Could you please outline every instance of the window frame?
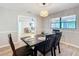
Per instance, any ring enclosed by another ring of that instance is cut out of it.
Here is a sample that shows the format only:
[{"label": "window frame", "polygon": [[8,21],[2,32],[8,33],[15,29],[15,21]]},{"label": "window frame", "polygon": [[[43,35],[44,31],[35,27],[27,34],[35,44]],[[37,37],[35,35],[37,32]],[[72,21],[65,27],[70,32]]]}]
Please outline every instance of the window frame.
[{"label": "window frame", "polygon": [[[73,22],[74,22],[75,28],[62,28],[62,19],[63,17],[57,17],[58,18],[59,18],[59,23],[59,28],[53,28],[51,24],[56,23],[58,23],[58,22],[52,22],[53,19],[57,19],[56,18],[52,18],[51,20],[50,27],[52,29],[76,29],[77,27],[77,16],[75,15],[70,15],[67,17],[71,17],[70,16],[72,17],[75,16],[75,21],[66,21],[66,23]],[[68,16],[63,16],[66,17]]]}]

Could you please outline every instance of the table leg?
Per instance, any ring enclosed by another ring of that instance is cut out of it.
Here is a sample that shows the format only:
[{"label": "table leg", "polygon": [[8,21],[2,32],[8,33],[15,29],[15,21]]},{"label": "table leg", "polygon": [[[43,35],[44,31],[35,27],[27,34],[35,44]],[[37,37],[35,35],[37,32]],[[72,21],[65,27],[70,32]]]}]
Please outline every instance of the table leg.
[{"label": "table leg", "polygon": [[37,56],[37,50],[35,46],[34,51],[34,56]]}]

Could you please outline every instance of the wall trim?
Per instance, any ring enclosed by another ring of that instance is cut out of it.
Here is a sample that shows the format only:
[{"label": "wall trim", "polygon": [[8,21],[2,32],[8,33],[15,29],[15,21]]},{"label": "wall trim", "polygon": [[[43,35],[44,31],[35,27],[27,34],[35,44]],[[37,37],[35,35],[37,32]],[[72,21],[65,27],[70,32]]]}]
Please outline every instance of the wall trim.
[{"label": "wall trim", "polygon": [[19,33],[16,31],[1,31],[0,33]]},{"label": "wall trim", "polygon": [[[0,48],[2,48],[10,46],[10,44],[8,44],[0,46]],[[15,46],[19,41],[16,41],[18,42],[14,42]]]},{"label": "wall trim", "polygon": [[[19,33],[16,31],[4,31],[0,32],[0,34],[7,34],[8,35],[10,33]],[[0,44],[0,48],[2,48],[10,46],[8,43],[7,44],[1,45]],[[17,42],[14,42],[14,44],[17,44],[19,40],[19,38]]]},{"label": "wall trim", "polygon": [[[67,42],[61,41],[60,43],[64,44],[77,48],[79,48],[79,46],[74,44],[69,43]],[[10,46],[11,45],[8,44],[0,46],[0,48],[2,48]],[[16,42],[13,43],[16,44],[20,42],[20,40],[19,40]]]},{"label": "wall trim", "polygon": [[74,44],[62,41],[60,42],[63,44],[64,44],[77,48],[79,48],[79,46]]}]

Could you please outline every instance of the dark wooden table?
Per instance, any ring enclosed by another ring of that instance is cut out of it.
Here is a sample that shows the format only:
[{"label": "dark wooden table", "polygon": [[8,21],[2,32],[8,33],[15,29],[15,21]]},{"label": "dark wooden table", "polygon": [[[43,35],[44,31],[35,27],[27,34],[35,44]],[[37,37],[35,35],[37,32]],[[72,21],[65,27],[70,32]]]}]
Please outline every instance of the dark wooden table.
[{"label": "dark wooden table", "polygon": [[36,45],[41,42],[45,41],[45,37],[38,37],[41,39],[37,39],[28,37],[23,37],[20,39],[28,45],[32,47]]},{"label": "dark wooden table", "polygon": [[37,56],[37,52],[36,54],[37,50],[35,48],[36,45],[40,43],[45,41],[45,37],[40,37],[40,39],[31,38],[27,37],[22,37],[21,40],[26,44],[31,47],[34,47],[34,55]]}]

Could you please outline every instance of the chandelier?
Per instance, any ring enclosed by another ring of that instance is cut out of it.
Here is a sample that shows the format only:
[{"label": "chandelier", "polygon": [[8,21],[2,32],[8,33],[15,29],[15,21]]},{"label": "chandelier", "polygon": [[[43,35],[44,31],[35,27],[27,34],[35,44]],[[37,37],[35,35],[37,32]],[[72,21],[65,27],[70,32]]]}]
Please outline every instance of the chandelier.
[{"label": "chandelier", "polygon": [[[48,15],[48,11],[47,10],[43,10],[40,12],[40,16],[45,17],[49,16]],[[46,3],[42,3],[43,6],[46,6]]]},{"label": "chandelier", "polygon": [[49,16],[48,15],[48,11],[47,10],[43,10],[40,12],[40,16],[45,17]]}]

